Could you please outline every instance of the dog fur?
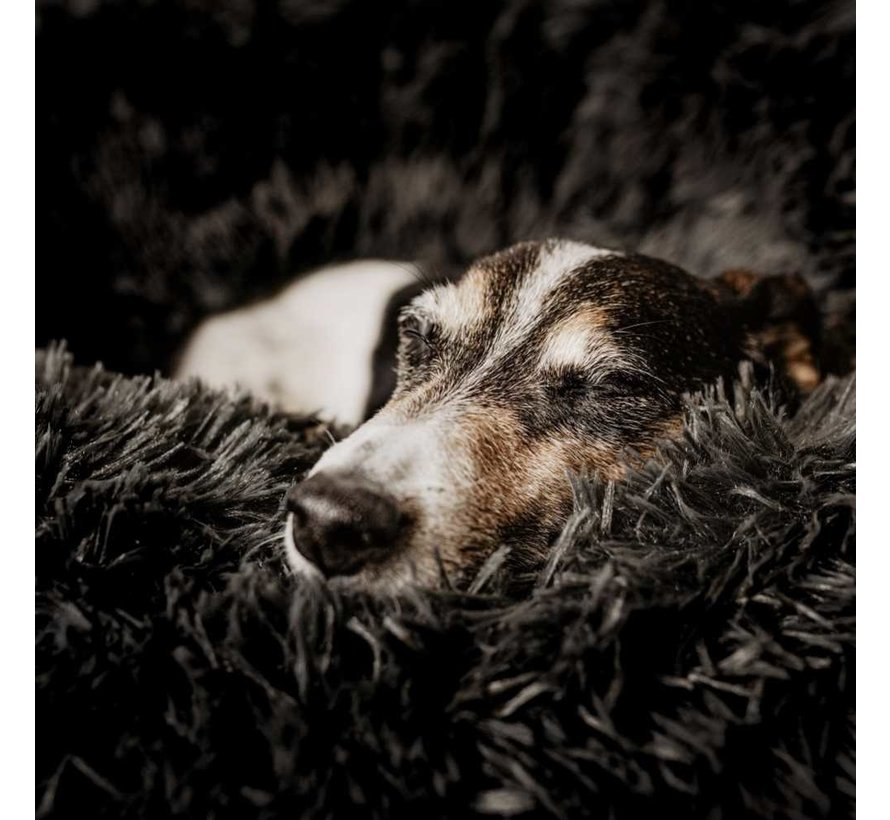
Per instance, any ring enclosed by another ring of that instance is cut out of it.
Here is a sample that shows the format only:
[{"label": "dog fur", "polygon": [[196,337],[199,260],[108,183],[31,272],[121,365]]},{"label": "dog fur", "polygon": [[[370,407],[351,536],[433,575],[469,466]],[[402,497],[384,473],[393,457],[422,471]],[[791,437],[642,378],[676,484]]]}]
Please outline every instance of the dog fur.
[{"label": "dog fur", "polygon": [[[521,243],[475,262],[458,282],[442,283],[423,292],[401,313],[397,384],[392,398],[371,420],[326,452],[305,481],[292,491],[285,544],[293,568],[300,573],[315,572],[393,589],[409,582],[433,585],[445,574],[459,579],[468,575],[500,544],[509,546],[518,565],[538,564],[573,508],[570,476],[591,473],[609,481],[621,478],[627,466],[651,455],[658,441],[679,432],[683,395],[723,378],[730,382],[743,358],[767,362],[771,348],[761,340],[776,331],[747,325],[743,307],[761,282],[778,282],[777,292],[785,293],[785,281],[726,276],[719,285],[706,284],[666,262],[565,240]],[[802,335],[789,311],[783,313],[782,334],[798,333],[799,341],[777,347],[795,355],[779,365],[792,377],[801,375]],[[370,519],[380,511],[386,528],[374,542]],[[792,294],[788,304],[807,303],[806,289]],[[804,373],[808,386],[816,365]],[[374,493],[384,502],[372,507]]]}]

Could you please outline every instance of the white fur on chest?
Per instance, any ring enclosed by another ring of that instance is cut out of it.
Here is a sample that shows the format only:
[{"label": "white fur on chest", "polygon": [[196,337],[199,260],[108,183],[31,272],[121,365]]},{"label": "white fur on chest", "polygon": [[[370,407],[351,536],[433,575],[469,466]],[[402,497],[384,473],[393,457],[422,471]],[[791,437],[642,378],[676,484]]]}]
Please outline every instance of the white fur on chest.
[{"label": "white fur on chest", "polygon": [[372,357],[381,333],[385,308],[394,293],[417,279],[417,269],[410,264],[373,260],[363,260],[321,269],[296,281],[274,298],[249,307],[212,317],[200,325],[186,344],[175,374],[176,378],[197,377],[209,385],[220,388],[241,387],[278,408],[291,412],[317,413],[323,418],[354,425],[362,420],[372,381]]}]

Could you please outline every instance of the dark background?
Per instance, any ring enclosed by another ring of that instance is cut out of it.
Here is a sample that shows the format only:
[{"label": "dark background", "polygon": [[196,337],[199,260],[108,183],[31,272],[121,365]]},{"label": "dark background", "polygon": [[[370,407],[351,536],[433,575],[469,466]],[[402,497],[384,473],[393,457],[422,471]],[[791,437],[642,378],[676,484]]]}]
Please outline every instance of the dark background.
[{"label": "dark background", "polygon": [[129,373],[164,368],[190,328],[203,316],[260,296],[305,268],[359,255],[413,259],[448,268],[518,240],[554,235],[649,252],[708,276],[738,265],[766,273],[802,272],[825,298],[853,291],[854,6],[852,2],[749,0],[619,0],[483,3],[340,0],[328,3],[176,0],[121,2],[43,0],[37,12],[37,345],[64,337],[80,363],[96,361]]}]

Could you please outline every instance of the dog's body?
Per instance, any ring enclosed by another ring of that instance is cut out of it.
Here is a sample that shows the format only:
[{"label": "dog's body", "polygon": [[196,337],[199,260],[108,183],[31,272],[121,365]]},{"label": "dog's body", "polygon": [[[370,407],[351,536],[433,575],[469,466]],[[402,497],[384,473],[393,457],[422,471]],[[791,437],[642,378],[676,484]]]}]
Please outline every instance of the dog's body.
[{"label": "dog's body", "polygon": [[417,293],[424,275],[414,264],[364,260],[320,269],[296,280],[274,298],[209,319],[194,333],[181,354],[176,371],[177,378],[199,377],[209,385],[222,388],[237,386],[287,412],[315,415],[353,427],[382,406],[396,384],[394,373],[397,311]]},{"label": "dog's body", "polygon": [[[540,560],[572,509],[570,474],[595,473],[607,479],[620,479],[629,461],[650,456],[657,441],[681,429],[682,395],[722,378],[732,378],[742,358],[766,359],[766,348],[799,383],[811,382],[816,373],[808,337],[799,330],[800,297],[781,307],[765,328],[757,324],[779,300],[756,279],[738,274],[707,284],[664,262],[566,241],[525,242],[477,262],[458,280],[426,289],[401,311],[397,385],[385,406],[351,435],[328,450],[306,478],[288,496],[287,554],[294,569],[394,588],[406,582],[436,583],[444,572],[456,579],[474,570],[499,544],[512,548],[515,563],[526,566]],[[387,300],[407,283],[394,276]]]}]

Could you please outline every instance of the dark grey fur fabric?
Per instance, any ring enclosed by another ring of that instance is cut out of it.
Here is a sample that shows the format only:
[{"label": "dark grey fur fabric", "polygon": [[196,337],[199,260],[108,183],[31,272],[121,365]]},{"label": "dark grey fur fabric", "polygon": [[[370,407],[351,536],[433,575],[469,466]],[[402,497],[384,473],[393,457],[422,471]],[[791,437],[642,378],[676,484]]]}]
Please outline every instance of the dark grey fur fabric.
[{"label": "dark grey fur fabric", "polygon": [[[848,0],[513,0],[502,3],[206,0],[40,0],[37,4],[37,339],[37,452],[37,810],[40,817],[141,818],[417,817],[846,818],[853,814],[855,383],[851,376],[854,273],[854,4]],[[833,377],[792,414],[779,407],[767,385],[741,387],[733,407],[715,394],[690,403],[685,438],[619,487],[578,480],[576,511],[547,564],[527,578],[507,578],[496,554],[470,593],[451,590],[381,599],[298,582],[285,573],[279,547],[283,495],[328,445],[325,426],[148,374],[167,371],[182,340],[202,317],[258,298],[310,267],[360,255],[415,259],[448,271],[515,241],[553,235],[643,251],[710,277],[729,267],[803,275],[818,291],[827,329],[822,365]]]},{"label": "dark grey fur fabric", "polygon": [[318,455],[326,437],[319,428],[193,386],[72,368],[66,353],[38,355],[37,693],[39,810],[42,816],[139,817],[466,817],[486,815],[627,817],[850,817],[854,786],[854,382],[831,380],[789,418],[760,391],[743,389],[734,408],[713,395],[691,404],[684,440],[619,487],[579,482],[576,509],[549,563],[521,590],[492,563],[482,571],[473,595],[444,591],[386,600],[341,594],[285,576],[276,545],[284,490]]}]

